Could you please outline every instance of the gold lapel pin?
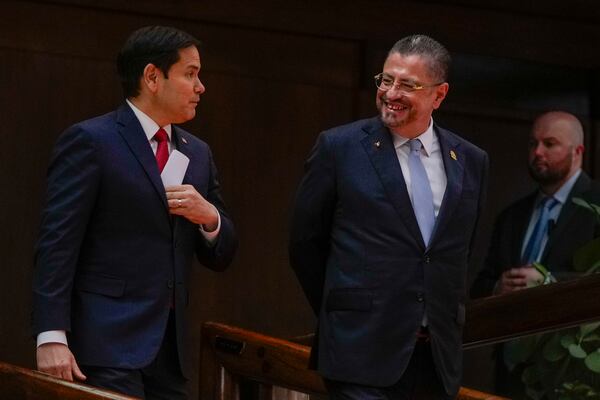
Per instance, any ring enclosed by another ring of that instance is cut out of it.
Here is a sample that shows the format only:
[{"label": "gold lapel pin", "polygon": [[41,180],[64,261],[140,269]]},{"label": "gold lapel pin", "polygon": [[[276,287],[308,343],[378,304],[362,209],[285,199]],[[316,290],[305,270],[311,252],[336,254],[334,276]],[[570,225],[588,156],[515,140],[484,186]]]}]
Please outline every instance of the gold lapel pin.
[{"label": "gold lapel pin", "polygon": [[188,143],[186,139],[184,138],[182,138],[182,142],[186,144]]},{"label": "gold lapel pin", "polygon": [[379,141],[375,142],[374,144],[376,148],[380,148],[381,144],[381,142]]},{"label": "gold lapel pin", "polygon": [[452,159],[456,161],[457,159],[456,153],[452,150],[450,150],[450,155]]}]

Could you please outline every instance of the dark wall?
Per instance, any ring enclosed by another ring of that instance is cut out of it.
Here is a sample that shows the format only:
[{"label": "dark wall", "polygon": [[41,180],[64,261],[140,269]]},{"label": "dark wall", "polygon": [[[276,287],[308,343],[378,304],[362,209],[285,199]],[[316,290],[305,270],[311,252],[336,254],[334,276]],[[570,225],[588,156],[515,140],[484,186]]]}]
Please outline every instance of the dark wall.
[{"label": "dark wall", "polygon": [[[473,275],[484,253],[493,217],[500,208],[532,187],[524,169],[528,127],[536,114],[548,108],[565,108],[577,114],[586,126],[588,150],[586,165],[591,174],[600,170],[594,156],[599,115],[594,88],[598,87],[599,56],[591,50],[600,38],[596,6],[587,13],[580,11],[586,2],[576,2],[571,14],[559,10],[552,0],[544,10],[524,10],[515,2],[507,1],[480,9],[466,1],[450,5],[390,1],[314,4],[301,1],[206,1],[65,1],[7,1],[0,4],[4,16],[0,28],[0,180],[4,186],[0,202],[0,246],[2,278],[0,282],[0,360],[33,367],[35,345],[29,337],[30,293],[33,253],[43,195],[45,170],[55,138],[70,124],[112,110],[122,101],[114,65],[115,54],[130,31],[147,24],[170,24],[188,31],[203,40],[201,77],[206,86],[196,119],[185,126],[211,145],[220,172],[225,196],[239,232],[241,247],[231,270],[218,274],[197,268],[190,312],[194,316],[193,334],[198,335],[202,320],[217,320],[284,337],[311,332],[315,320],[288,265],[286,245],[290,203],[302,171],[302,163],[320,130],[375,113],[372,76],[380,71],[387,49],[401,36],[416,32],[429,33],[447,45],[455,57],[449,97],[435,118],[439,123],[462,134],[491,153],[491,179],[489,202],[474,260]],[[486,389],[485,379],[477,372],[481,358],[473,355],[466,383]],[[197,341],[191,341],[189,350],[197,354]]]}]

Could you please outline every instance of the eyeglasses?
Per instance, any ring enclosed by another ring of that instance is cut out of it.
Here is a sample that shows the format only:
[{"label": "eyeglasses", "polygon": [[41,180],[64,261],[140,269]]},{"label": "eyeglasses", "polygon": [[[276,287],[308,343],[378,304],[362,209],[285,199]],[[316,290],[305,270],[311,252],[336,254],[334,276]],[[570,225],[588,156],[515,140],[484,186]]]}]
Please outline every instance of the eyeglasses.
[{"label": "eyeglasses", "polygon": [[408,80],[400,80],[396,85],[394,76],[392,76],[384,73],[380,73],[374,76],[375,84],[377,88],[383,91],[387,91],[394,87],[403,92],[409,93],[422,90],[426,88],[438,86],[445,82],[441,82],[432,84],[421,84]]}]

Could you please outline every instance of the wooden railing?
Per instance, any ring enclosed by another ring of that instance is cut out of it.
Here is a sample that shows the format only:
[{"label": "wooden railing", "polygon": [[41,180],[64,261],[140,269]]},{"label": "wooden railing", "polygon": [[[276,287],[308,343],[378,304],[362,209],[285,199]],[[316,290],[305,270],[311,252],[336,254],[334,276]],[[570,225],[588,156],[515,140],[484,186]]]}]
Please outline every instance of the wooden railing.
[{"label": "wooden railing", "polygon": [[[251,387],[251,394],[242,397],[263,400],[308,398],[298,393],[306,393],[317,399],[325,398],[326,391],[319,374],[307,368],[310,349],[311,335],[300,339],[301,343],[275,338],[223,324],[208,322],[203,325],[201,355],[199,398],[203,400],[237,400],[245,388]],[[464,332],[463,347],[468,348],[485,345],[535,333],[551,331],[600,320],[600,302],[595,301],[600,290],[600,274],[588,277],[475,301],[467,305],[467,320]],[[76,400],[133,400],[134,398],[82,384],[69,382],[38,372],[0,362],[0,398],[20,400]],[[502,398],[461,387],[458,400],[497,400]],[[284,392],[289,389],[297,392]]]},{"label": "wooden railing", "polygon": [[[273,400],[281,398],[273,395],[276,387],[285,388],[323,398],[327,392],[319,375],[313,370],[308,369],[310,347],[289,341],[276,338],[219,323],[208,322],[203,324],[201,353],[200,398],[208,400],[236,400],[240,398],[241,382],[250,381],[258,383],[257,390],[253,393],[253,397],[262,400]],[[461,387],[458,400],[498,400],[503,398]],[[287,398],[299,398],[298,394],[287,393]]]},{"label": "wooden railing", "polygon": [[467,305],[466,320],[463,338],[463,345],[465,349],[504,341],[514,338],[542,332],[549,332],[600,320],[600,303],[597,299],[600,289],[600,273],[576,279],[527,289],[504,295],[485,298],[474,301]]},{"label": "wooden railing", "polygon": [[40,372],[35,371],[0,362],[0,398],[14,400],[135,400],[135,398],[77,383],[65,381]]},{"label": "wooden railing", "polygon": [[[306,344],[311,342],[311,335],[303,337],[300,343],[274,338],[258,333],[217,323],[208,322],[203,325],[201,355],[200,398],[220,400],[239,399],[243,382],[252,381],[258,383],[258,390],[253,397],[262,400],[275,399],[273,387],[281,387],[321,397],[327,392],[318,374],[307,367],[310,349]],[[522,336],[561,329],[600,320],[600,303],[595,300],[600,292],[600,275],[587,277],[474,301],[467,305],[467,319],[464,330],[463,345],[464,349],[495,343]],[[502,399],[492,395],[461,387],[458,399],[463,400]]]}]

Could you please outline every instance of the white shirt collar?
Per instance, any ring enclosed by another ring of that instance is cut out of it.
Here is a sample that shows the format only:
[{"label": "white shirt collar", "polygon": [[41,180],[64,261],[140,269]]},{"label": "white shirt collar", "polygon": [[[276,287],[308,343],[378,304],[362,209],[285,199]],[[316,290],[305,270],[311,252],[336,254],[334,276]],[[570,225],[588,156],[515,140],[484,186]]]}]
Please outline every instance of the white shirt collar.
[{"label": "white shirt collar", "polygon": [[[130,107],[139,121],[149,142],[151,141],[156,133],[160,128],[160,126],[146,114],[140,110],[128,99],[125,100]],[[162,127],[166,132],[170,142],[171,140],[172,125],[170,124]]]},{"label": "white shirt collar", "polygon": [[[422,133],[413,139],[419,139],[421,142],[426,155],[429,156],[433,149],[434,134],[433,127],[433,119],[431,119],[428,128]],[[393,138],[394,147],[397,149],[407,143],[410,139],[401,136],[396,134],[392,134]]]}]

